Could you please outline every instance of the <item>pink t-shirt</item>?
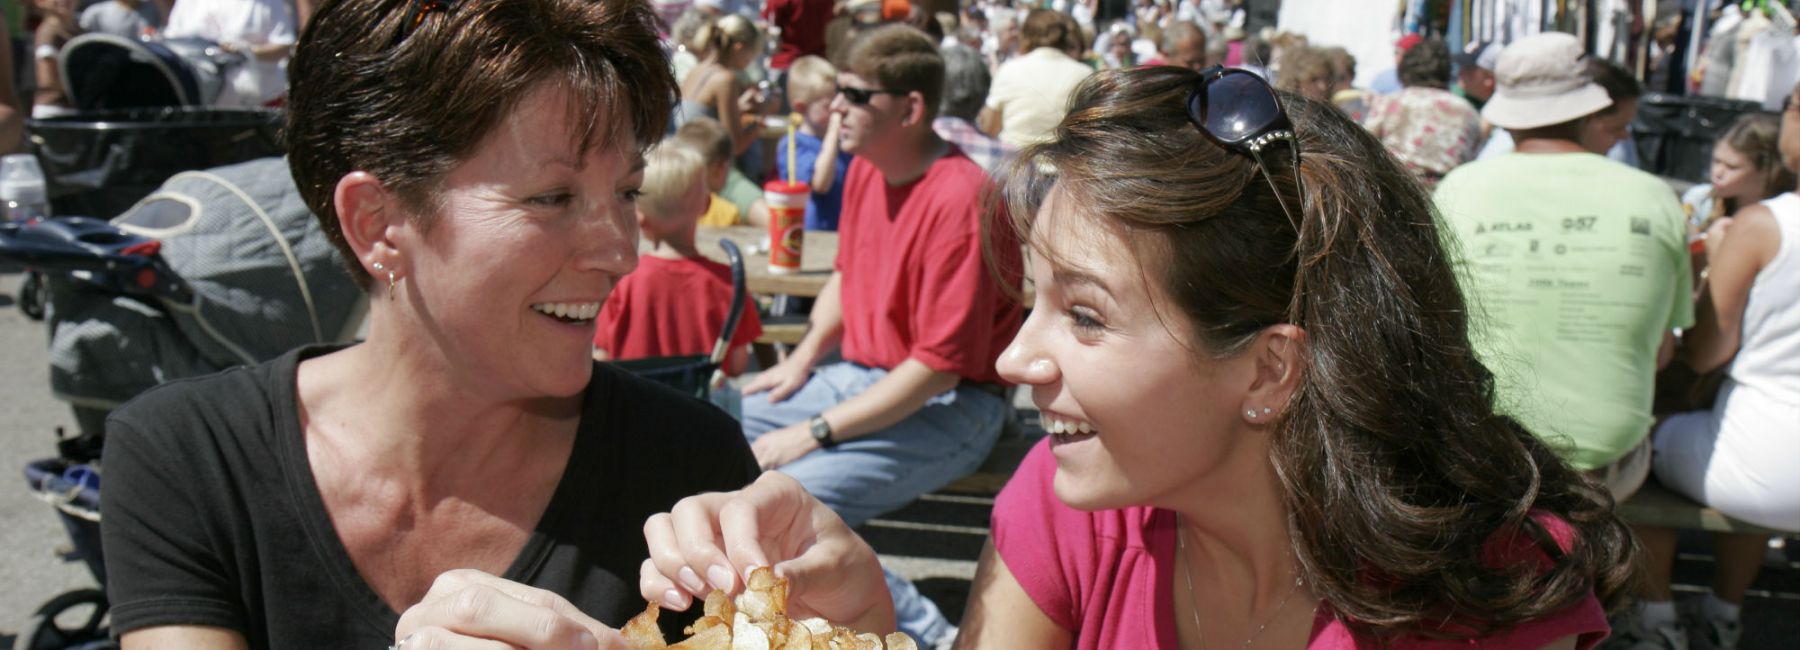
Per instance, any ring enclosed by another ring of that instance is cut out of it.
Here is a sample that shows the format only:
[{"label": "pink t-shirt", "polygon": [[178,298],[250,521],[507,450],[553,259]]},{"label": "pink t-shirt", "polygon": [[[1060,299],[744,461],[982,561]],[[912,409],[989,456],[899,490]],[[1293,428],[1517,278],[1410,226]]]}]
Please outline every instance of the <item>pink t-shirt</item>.
[{"label": "pink t-shirt", "polygon": [[[1087,513],[1068,507],[1055,497],[1051,482],[1056,468],[1046,440],[1032,450],[997,499],[992,518],[993,539],[999,555],[1033,601],[1059,627],[1074,632],[1077,649],[1145,648],[1177,648],[1172,598],[1176,541],[1173,512],[1141,506]],[[1480,647],[1534,649],[1570,635],[1579,635],[1578,648],[1586,650],[1604,638],[1609,628],[1599,601],[1592,595],[1564,610],[1479,641]],[[1320,605],[1308,646],[1311,650],[1376,647],[1370,640],[1353,638],[1349,628]],[[1466,647],[1478,643],[1404,638],[1391,647],[1409,649]],[[1565,548],[1575,532],[1565,523],[1547,515],[1536,518]],[[1491,549],[1518,558],[1520,543]],[[1548,560],[1532,549],[1541,562]]]}]

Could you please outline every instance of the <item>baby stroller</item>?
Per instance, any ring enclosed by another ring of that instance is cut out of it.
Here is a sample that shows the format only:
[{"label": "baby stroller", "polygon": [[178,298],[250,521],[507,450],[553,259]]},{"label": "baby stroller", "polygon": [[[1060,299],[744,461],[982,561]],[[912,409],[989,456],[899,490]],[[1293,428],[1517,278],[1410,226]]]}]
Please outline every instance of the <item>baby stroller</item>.
[{"label": "baby stroller", "polygon": [[[278,111],[206,108],[221,94],[229,70],[244,63],[242,55],[224,52],[216,44],[199,39],[134,40],[94,32],[71,39],[58,54],[59,73],[76,113],[27,121],[30,144],[46,174],[53,214],[113,217],[126,209],[176,172],[223,165],[283,153],[278,131],[282,116]],[[42,275],[29,272],[20,287],[20,307],[28,316],[41,319],[45,297]]]},{"label": "baby stroller", "polygon": [[[25,473],[31,491],[55,505],[76,549],[69,559],[81,559],[104,585],[105,569],[98,536],[101,469],[98,464],[105,415],[116,406],[159,383],[273,358],[297,345],[351,340],[367,302],[294,188],[284,158],[267,158],[210,170],[181,172],[111,222],[85,217],[66,217],[0,226],[0,259],[34,267],[46,275],[52,394],[73,406],[80,432],[59,442],[59,457],[28,463]],[[62,595],[40,608],[16,643],[19,649],[82,648],[104,640],[105,595],[91,590]],[[53,622],[65,607],[95,607],[86,625],[70,630]]]},{"label": "baby stroller", "polygon": [[732,301],[722,328],[710,354],[661,357],[614,361],[615,365],[646,378],[654,380],[701,399],[709,399],[713,391],[724,383],[725,376],[721,366],[729,351],[731,342],[743,314],[747,291],[742,254],[737,245],[729,239],[722,239],[718,242],[726,255],[731,272],[733,290]]},{"label": "baby stroller", "polygon": [[166,39],[143,41],[102,33],[87,33],[71,39],[58,53],[59,74],[71,104],[81,111],[167,106],[210,106],[221,96],[229,73],[245,63],[245,56],[225,51],[213,42],[196,38]]}]

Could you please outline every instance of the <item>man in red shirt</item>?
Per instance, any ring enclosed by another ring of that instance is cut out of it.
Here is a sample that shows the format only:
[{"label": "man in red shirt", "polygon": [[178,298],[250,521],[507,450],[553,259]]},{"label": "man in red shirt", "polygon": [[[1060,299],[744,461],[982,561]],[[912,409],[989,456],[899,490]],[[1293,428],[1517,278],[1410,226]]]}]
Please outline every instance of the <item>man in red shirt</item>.
[{"label": "man in red shirt", "polygon": [[[792,476],[855,527],[973,471],[985,458],[1011,412],[993,365],[1022,322],[1022,309],[1002,285],[1019,286],[1021,249],[1010,228],[998,222],[989,230],[998,278],[983,259],[984,170],[931,129],[942,92],[944,63],[934,43],[920,31],[893,24],[858,36],[841,63],[833,110],[841,115],[840,146],[855,155],[845,179],[838,254],[832,275],[811,310],[808,332],[787,359],[748,382],[742,404],[744,429],[762,466]],[[954,629],[902,579],[889,574],[901,628],[929,647],[945,639]],[[818,365],[836,347],[844,361]]]}]

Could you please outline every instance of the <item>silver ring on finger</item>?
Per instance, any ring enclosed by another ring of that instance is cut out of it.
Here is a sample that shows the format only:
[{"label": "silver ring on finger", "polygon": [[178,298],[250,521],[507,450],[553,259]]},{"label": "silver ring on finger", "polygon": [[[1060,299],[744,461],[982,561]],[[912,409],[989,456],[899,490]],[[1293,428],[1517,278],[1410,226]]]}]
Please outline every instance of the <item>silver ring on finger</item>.
[{"label": "silver ring on finger", "polygon": [[388,650],[403,650],[416,633],[414,633],[402,638],[394,644],[389,646]]}]

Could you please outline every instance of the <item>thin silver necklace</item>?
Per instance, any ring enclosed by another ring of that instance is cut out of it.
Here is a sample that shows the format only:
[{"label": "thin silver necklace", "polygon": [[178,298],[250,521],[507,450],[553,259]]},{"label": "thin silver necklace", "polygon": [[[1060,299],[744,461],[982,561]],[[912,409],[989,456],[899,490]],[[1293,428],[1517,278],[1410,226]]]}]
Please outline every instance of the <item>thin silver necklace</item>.
[{"label": "thin silver necklace", "polygon": [[[1185,536],[1178,513],[1175,518],[1178,538],[1178,550],[1190,599],[1190,612],[1201,648],[1205,650],[1204,632],[1198,614],[1198,609],[1194,604],[1195,592],[1192,581],[1190,563],[1185,553]],[[1295,576],[1293,584],[1278,605],[1277,609],[1266,619],[1257,628],[1241,647],[1241,649],[1248,649],[1274,619],[1279,616],[1303,582],[1299,576]]]}]

